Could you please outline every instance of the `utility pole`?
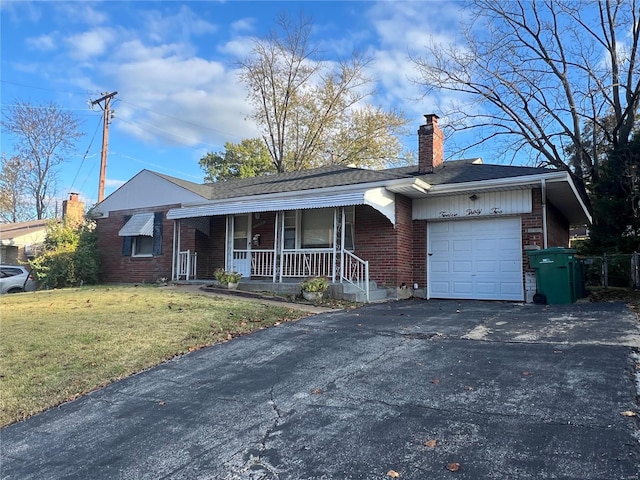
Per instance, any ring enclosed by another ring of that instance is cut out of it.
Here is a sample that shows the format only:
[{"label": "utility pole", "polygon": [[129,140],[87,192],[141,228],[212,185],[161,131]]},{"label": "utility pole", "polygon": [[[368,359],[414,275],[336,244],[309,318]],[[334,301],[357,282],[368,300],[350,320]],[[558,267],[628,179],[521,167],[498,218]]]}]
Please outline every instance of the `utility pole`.
[{"label": "utility pole", "polygon": [[[119,92],[113,92],[111,93],[106,93],[100,98],[91,102],[91,107],[97,104],[103,111],[103,135],[99,183],[98,202],[101,202],[104,198],[104,191],[106,176],[107,157],[108,145],[108,136],[109,124],[113,118],[113,114],[110,108],[111,99]],[[103,106],[101,102],[105,102]]]}]

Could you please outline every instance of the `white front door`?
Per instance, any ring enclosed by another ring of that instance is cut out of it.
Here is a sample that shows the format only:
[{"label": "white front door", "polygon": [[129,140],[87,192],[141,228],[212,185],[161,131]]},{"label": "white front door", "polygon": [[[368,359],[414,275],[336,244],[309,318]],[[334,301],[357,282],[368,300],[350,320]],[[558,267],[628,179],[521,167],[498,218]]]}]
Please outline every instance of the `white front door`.
[{"label": "white front door", "polygon": [[248,279],[251,275],[251,245],[250,241],[251,237],[251,215],[236,215],[233,219],[233,255],[231,269],[242,274],[243,278]]},{"label": "white front door", "polygon": [[522,265],[522,251],[521,222],[519,217],[508,217],[432,222],[428,223],[427,240],[427,281],[429,298],[503,300],[523,301],[524,297]]}]

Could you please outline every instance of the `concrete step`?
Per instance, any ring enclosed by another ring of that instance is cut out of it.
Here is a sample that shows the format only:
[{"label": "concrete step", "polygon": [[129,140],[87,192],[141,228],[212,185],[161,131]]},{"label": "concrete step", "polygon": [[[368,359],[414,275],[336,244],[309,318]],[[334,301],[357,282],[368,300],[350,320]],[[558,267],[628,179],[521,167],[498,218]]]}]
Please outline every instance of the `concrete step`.
[{"label": "concrete step", "polygon": [[[344,300],[356,302],[366,302],[366,295],[364,291],[353,285],[346,282],[343,286],[343,292],[342,297]],[[386,299],[390,298],[388,294],[388,289],[378,287],[375,281],[371,281],[369,284],[369,300],[370,302],[386,300]]]}]

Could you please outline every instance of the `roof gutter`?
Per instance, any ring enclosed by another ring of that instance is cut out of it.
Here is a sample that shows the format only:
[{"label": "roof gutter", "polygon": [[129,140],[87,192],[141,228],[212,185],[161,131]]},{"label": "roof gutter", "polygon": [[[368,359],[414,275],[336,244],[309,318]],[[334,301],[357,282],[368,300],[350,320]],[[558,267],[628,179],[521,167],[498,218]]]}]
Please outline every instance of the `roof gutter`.
[{"label": "roof gutter", "polygon": [[[465,193],[471,190],[480,191],[485,190],[489,190],[501,187],[506,187],[531,186],[539,184],[542,179],[553,181],[560,181],[571,180],[567,173],[559,171],[551,173],[514,177],[509,177],[497,179],[468,182],[464,182],[456,184],[432,185],[429,191],[429,195],[441,195],[448,194]],[[574,187],[574,193],[578,194]],[[570,182],[572,186],[574,182]]]}]

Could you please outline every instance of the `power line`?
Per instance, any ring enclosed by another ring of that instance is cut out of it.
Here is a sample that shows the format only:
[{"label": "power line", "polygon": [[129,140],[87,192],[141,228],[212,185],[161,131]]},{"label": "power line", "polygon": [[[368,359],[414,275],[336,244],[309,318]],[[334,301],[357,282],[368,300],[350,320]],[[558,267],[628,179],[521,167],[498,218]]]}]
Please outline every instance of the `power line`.
[{"label": "power line", "polygon": [[3,83],[22,87],[27,88],[39,90],[49,91],[57,93],[62,93],[74,95],[91,95],[96,94],[95,92],[83,91],[84,92],[78,91],[69,91],[53,89],[37,86],[29,85],[11,81],[5,80],[0,80],[0,83]]},{"label": "power line", "polygon": [[151,113],[184,123],[202,129],[204,129],[219,133],[237,138],[243,138],[232,133],[213,128],[198,124],[185,120],[163,113],[152,110],[132,103],[125,100],[120,99],[120,101],[127,104],[139,109],[147,111]]},{"label": "power line", "polygon": [[78,177],[78,176],[93,144],[93,142],[100,126],[102,121],[102,119],[100,119],[97,125],[88,147],[84,155],[73,179],[70,186],[70,190],[73,191],[73,187]]}]

